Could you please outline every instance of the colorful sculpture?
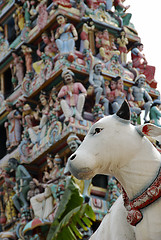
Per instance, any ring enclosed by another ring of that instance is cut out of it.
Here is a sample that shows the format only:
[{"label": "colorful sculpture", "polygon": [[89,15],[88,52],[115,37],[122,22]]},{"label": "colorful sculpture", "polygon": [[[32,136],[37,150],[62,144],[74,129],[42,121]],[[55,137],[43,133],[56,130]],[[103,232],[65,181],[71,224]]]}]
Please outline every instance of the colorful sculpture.
[{"label": "colorful sculpture", "polygon": [[154,78],[155,72],[155,67],[153,66],[148,65],[147,61],[144,54],[142,54],[143,48],[143,44],[138,42],[134,44],[134,48],[131,51],[131,55],[133,66],[133,67],[138,69],[140,74],[144,74],[146,77],[146,81],[152,88],[156,88],[157,87],[157,83]]},{"label": "colorful sculpture", "polygon": [[50,39],[48,35],[45,31],[41,36],[42,36],[42,39],[45,44],[44,52],[41,52],[39,48],[37,51],[37,55],[43,60],[41,60],[37,62],[33,63],[33,67],[36,73],[39,74],[40,74],[40,72],[44,73],[46,76],[46,74],[49,70],[47,69],[50,68],[50,72],[54,64],[53,63],[53,59],[52,59],[55,55],[57,51],[54,38],[53,33],[51,38]]},{"label": "colorful sculpture", "polygon": [[145,122],[147,122],[149,121],[148,116],[149,110],[150,112],[150,107],[152,103],[152,99],[150,95],[148,93],[144,88],[145,81],[146,79],[145,75],[139,75],[135,80],[135,85],[131,87],[131,94],[133,95],[133,99],[132,99],[136,105],[135,106],[145,110],[144,119]]},{"label": "colorful sculpture", "polygon": [[92,9],[92,10],[96,10],[100,5],[101,4],[105,4],[106,6],[106,1],[104,0],[98,0],[100,1],[92,0],[87,0],[87,3],[88,7]]},{"label": "colorful sculpture", "polygon": [[[47,103],[47,96],[46,92],[41,91],[39,98],[41,103],[42,108],[38,106],[37,108],[38,114],[41,114],[40,122],[37,126],[33,127],[32,126],[32,120],[30,119],[31,121],[30,128],[28,128],[28,131],[32,144],[36,144],[34,143],[40,144],[42,139],[44,138],[47,132],[47,124],[49,120],[49,105]],[[32,118],[32,115],[31,116]]]},{"label": "colorful sculpture", "polygon": [[4,125],[6,129],[7,143],[6,141],[7,150],[10,151],[16,148],[20,142],[21,138],[21,119],[22,117],[18,110],[13,108],[15,107],[13,105],[10,101],[6,101],[5,107],[6,105],[6,111],[8,111],[7,120],[9,121],[5,122],[5,125]]},{"label": "colorful sculpture", "polygon": [[[158,152],[152,150],[150,140],[161,153],[161,146],[159,137],[146,139],[143,134],[160,133],[160,122],[159,95],[154,78],[155,69],[147,64],[145,57],[134,41],[140,42],[140,38],[131,21],[131,14],[127,14],[128,7],[125,0],[31,0],[0,0],[0,6],[0,71],[0,133],[1,137],[0,150],[0,167],[5,168],[6,159],[13,157],[19,159],[21,165],[12,160],[10,164],[14,171],[9,174],[14,177],[12,187],[16,179],[15,189],[4,185],[11,179],[4,180],[0,174],[0,232],[5,229],[17,233],[16,239],[23,239],[22,233],[25,228],[25,238],[31,239],[48,238],[71,239],[76,232],[76,238],[89,238],[92,230],[96,228],[98,222],[108,210],[108,196],[110,206],[118,198],[101,224],[104,225],[90,239],[131,240],[145,240],[154,235],[155,240],[160,240],[160,215],[159,198],[155,203],[157,207],[151,205],[142,209],[143,219],[133,228],[127,223],[126,216],[134,224],[141,218],[141,213],[127,197],[133,198],[139,191],[148,186],[146,198],[151,201],[148,197],[160,193],[160,182],[153,173],[157,173],[160,163]],[[92,223],[85,218],[92,213],[88,205],[82,201],[89,203],[96,214],[97,224],[87,234],[83,231]],[[101,175],[107,173],[118,178],[129,195],[124,194],[124,200],[120,196],[115,179]],[[142,119],[141,110],[145,111],[144,121],[149,121],[158,126],[149,125],[137,126]],[[98,172],[98,177],[91,180],[76,180],[73,174],[81,178],[91,177]],[[31,228],[38,220],[40,225],[26,232],[25,224],[27,220]],[[41,224],[50,224],[53,222],[49,236]],[[127,97],[129,107],[122,109],[118,110]],[[127,63],[127,52],[132,50],[132,62]],[[22,167],[23,162],[32,172],[33,180],[28,172]],[[81,142],[91,125],[92,126],[84,143]],[[151,179],[159,181],[150,187]],[[78,226],[79,231],[74,227],[79,223],[87,224]],[[72,175],[68,167],[73,166],[74,164]],[[138,206],[144,197],[135,202]],[[20,56],[21,48],[23,53],[22,60]],[[114,116],[104,117],[113,113]],[[104,119],[94,124],[100,118]],[[3,125],[5,121],[6,133]],[[129,108],[132,112],[129,117]]]},{"label": "colorful sculpture", "polygon": [[46,0],[45,1],[41,1],[40,3],[36,9],[39,14],[37,20],[37,24],[40,32],[45,26],[46,26],[48,17],[47,4]]},{"label": "colorful sculpture", "polygon": [[32,54],[32,49],[29,47],[25,45],[22,45],[21,48],[23,53],[25,57],[26,72],[27,75],[28,73],[29,77],[33,71],[32,68],[32,56],[31,52]]},{"label": "colorful sculpture", "polygon": [[104,81],[103,75],[102,77],[101,73],[102,69],[102,65],[101,62],[96,62],[93,68],[93,69],[90,70],[89,81],[89,83],[93,86],[95,95],[95,105],[97,106],[101,103],[103,103],[104,109],[104,113],[105,115],[109,115],[109,101],[106,97],[106,91]]},{"label": "colorful sculpture", "polygon": [[12,75],[12,81],[11,79],[14,88],[18,85],[22,83],[24,76],[24,67],[22,58],[14,51],[12,53],[13,60],[13,64],[10,64],[11,71]]},{"label": "colorful sculpture", "polygon": [[103,32],[96,32],[96,47],[99,48],[99,54],[101,58],[104,62],[108,62],[112,57],[114,55],[120,55],[120,51],[118,51],[116,47],[112,41],[110,41],[108,30],[104,30]]},{"label": "colorful sculpture", "polygon": [[90,19],[85,23],[83,25],[82,31],[80,36],[81,38],[80,50],[82,53],[86,50],[89,50],[90,49],[90,45],[89,41],[90,35],[94,30],[95,26],[93,24],[92,20]]},{"label": "colorful sculpture", "polygon": [[[31,205],[34,212],[34,216],[37,217],[44,219],[48,218],[50,214],[54,211],[54,201],[52,194],[52,190],[54,191],[55,189],[55,195],[58,187],[58,185],[57,185],[59,180],[58,179],[62,177],[63,171],[60,164],[60,157],[58,162],[57,160],[57,156],[53,157],[52,155],[48,154],[47,157],[47,163],[49,170],[48,174],[45,173],[45,179],[44,177],[45,182],[43,183],[39,183],[35,178],[34,181],[38,187],[40,185],[46,190],[42,193],[38,194],[30,199]],[[52,182],[53,180],[53,184]]]},{"label": "colorful sculpture", "polygon": [[131,6],[129,5],[126,6],[122,3],[126,0],[114,0],[113,4],[115,8],[115,13],[122,18],[122,22],[123,26],[127,25],[125,26],[129,25],[130,20],[132,16],[132,14],[130,13],[126,13],[126,10]]},{"label": "colorful sculpture", "polygon": [[120,38],[117,38],[117,42],[119,45],[119,49],[118,49],[120,52],[121,62],[124,67],[126,64],[127,59],[127,55],[128,51],[127,52],[127,47],[126,47],[128,43],[128,39],[127,39],[125,31],[121,31],[120,36]]},{"label": "colorful sculpture", "polygon": [[23,30],[25,26],[25,22],[24,13],[22,6],[18,6],[17,4],[16,8],[17,6],[17,9],[15,13],[16,14],[13,14],[14,21],[15,25],[16,35],[17,35]]},{"label": "colorful sculpture", "polygon": [[25,25],[26,27],[30,28],[31,22],[30,16],[31,18],[30,11],[30,1],[21,0],[21,3],[24,5],[22,6],[24,11]]},{"label": "colorful sculpture", "polygon": [[64,68],[63,72],[62,73],[62,78],[63,78],[66,85],[63,86],[60,90],[57,97],[62,99],[60,101],[61,107],[65,116],[65,120],[63,121],[68,122],[74,116],[75,118],[79,120],[83,120],[82,115],[83,108],[84,106],[85,98],[87,94],[87,92],[83,85],[79,82],[74,82],[74,74],[71,70]]},{"label": "colorful sculpture", "polygon": [[54,9],[58,8],[59,5],[64,7],[67,8],[71,8],[72,6],[70,2],[70,0],[62,0],[64,1],[60,0],[53,0],[53,8],[56,8]]},{"label": "colorful sculpture", "polygon": [[16,185],[14,188],[15,192],[15,194],[13,197],[13,201],[15,206],[17,210],[21,213],[28,211],[28,204],[27,197],[27,193],[29,189],[29,183],[32,179],[31,175],[29,173],[23,165],[20,165],[16,158],[10,158],[8,162],[9,169],[15,171]]},{"label": "colorful sculpture", "polygon": [[68,137],[67,139],[67,143],[72,153],[74,153],[80,145],[81,143],[80,139],[78,137],[75,133],[71,133]]},{"label": "colorful sculpture", "polygon": [[153,103],[150,108],[150,112],[149,114],[150,118],[150,122],[154,124],[159,127],[161,127],[160,119],[161,115],[161,111],[160,107],[161,105],[161,101],[158,99],[157,99],[153,101]]},{"label": "colorful sculpture", "polygon": [[66,17],[64,15],[60,14],[56,16],[57,22],[57,23],[61,26],[57,28],[55,36],[56,41],[55,41],[59,52],[61,55],[64,54],[70,54],[74,53],[75,49],[75,42],[78,38],[78,35],[76,29],[73,24],[69,23],[66,23]]},{"label": "colorful sculpture", "polygon": [[4,56],[8,53],[9,49],[9,44],[8,40],[5,39],[4,30],[0,25],[0,62],[2,60]]},{"label": "colorful sculpture", "polygon": [[[68,146],[70,149],[71,153],[74,153],[78,148],[81,144],[82,143],[81,141],[75,133],[72,133],[68,136],[67,141]],[[88,196],[89,198],[89,189],[91,182],[91,180],[87,180],[83,181],[84,180],[79,180],[73,176],[71,177],[73,178],[75,183],[79,186],[80,190],[83,195],[84,198]],[[64,172],[66,175],[69,171],[68,160],[65,168],[64,171]]]}]

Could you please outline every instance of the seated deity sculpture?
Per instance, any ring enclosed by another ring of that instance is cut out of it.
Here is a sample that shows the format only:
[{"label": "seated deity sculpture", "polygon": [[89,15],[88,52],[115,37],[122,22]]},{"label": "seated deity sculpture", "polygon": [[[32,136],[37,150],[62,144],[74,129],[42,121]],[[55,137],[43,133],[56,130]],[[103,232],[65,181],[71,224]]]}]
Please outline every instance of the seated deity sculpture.
[{"label": "seated deity sculpture", "polygon": [[79,120],[83,120],[82,115],[83,108],[84,106],[85,98],[87,94],[87,92],[83,85],[79,82],[74,82],[74,73],[70,70],[65,68],[62,73],[62,77],[64,80],[65,84],[60,90],[58,94],[58,98],[62,100],[60,100],[61,107],[65,116],[65,122],[71,121],[69,120],[73,117],[74,117]]}]

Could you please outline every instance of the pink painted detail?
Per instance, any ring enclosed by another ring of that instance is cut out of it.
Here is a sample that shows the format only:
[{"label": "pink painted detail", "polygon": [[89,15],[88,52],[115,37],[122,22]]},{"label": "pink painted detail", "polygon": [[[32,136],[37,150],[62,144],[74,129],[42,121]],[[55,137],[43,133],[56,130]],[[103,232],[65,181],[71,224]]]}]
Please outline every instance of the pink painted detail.
[{"label": "pink painted detail", "polygon": [[141,194],[137,197],[132,200],[129,199],[124,189],[123,190],[123,195],[124,205],[128,212],[127,219],[127,220],[131,225],[135,226],[142,220],[143,216],[141,211],[139,210],[146,207],[161,197],[161,167],[156,178],[146,190]]},{"label": "pink painted detail", "polygon": [[150,136],[149,133],[151,129],[149,126],[145,125],[142,129],[142,131],[145,135]]}]

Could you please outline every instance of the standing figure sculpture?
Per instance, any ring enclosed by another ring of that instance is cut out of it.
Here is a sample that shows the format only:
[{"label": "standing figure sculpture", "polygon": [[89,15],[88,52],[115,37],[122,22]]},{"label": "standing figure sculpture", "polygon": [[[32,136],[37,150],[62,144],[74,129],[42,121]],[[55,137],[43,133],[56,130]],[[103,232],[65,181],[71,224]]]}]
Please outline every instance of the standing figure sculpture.
[{"label": "standing figure sculpture", "polygon": [[126,45],[128,44],[128,37],[127,39],[125,31],[121,31],[120,36],[120,38],[117,38],[117,43],[119,44],[119,48],[121,60],[122,65],[124,66],[126,65],[127,57],[127,53],[128,53]]},{"label": "standing figure sculpture", "polygon": [[144,121],[146,122],[150,121],[148,119],[148,114],[150,110],[150,107],[152,103],[152,99],[150,95],[148,93],[144,88],[145,81],[146,79],[145,75],[141,74],[135,80],[135,85],[131,87],[131,94],[133,95],[133,99],[132,99],[136,105],[138,107],[145,110]]},{"label": "standing figure sculpture", "polygon": [[87,94],[87,92],[83,85],[79,82],[74,82],[74,73],[70,70],[65,68],[62,73],[62,78],[63,78],[66,85],[63,86],[60,90],[58,94],[58,98],[62,98],[60,101],[61,106],[64,114],[65,116],[65,122],[66,122],[70,121],[73,116],[77,119],[79,120],[83,120],[82,115],[83,108],[84,106],[85,98]]},{"label": "standing figure sculpture", "polygon": [[134,68],[138,69],[140,74],[144,74],[146,77],[146,82],[151,86],[149,87],[155,88],[157,87],[157,83],[154,79],[155,71],[155,67],[153,66],[148,65],[147,61],[144,54],[142,53],[143,49],[143,44],[138,42],[137,41],[134,45],[133,50],[132,48],[131,53],[132,63]]},{"label": "standing figure sculpture", "polygon": [[89,19],[88,21],[83,24],[83,26],[82,31],[80,35],[81,41],[80,46],[80,50],[82,53],[85,52],[85,51],[90,49],[90,43],[89,41],[90,35],[93,31],[94,32],[95,25],[94,27],[92,19]]},{"label": "standing figure sculpture", "polygon": [[22,83],[24,76],[24,67],[22,58],[19,56],[18,55],[14,50],[12,53],[13,61],[12,65],[11,63],[10,65],[12,76],[12,83],[14,88],[18,85]]},{"label": "standing figure sculpture", "polygon": [[5,105],[8,112],[7,118],[8,120],[5,124],[7,140],[6,147],[7,145],[7,150],[9,151],[13,150],[13,148],[17,147],[20,142],[21,138],[21,119],[22,117],[18,110],[13,108],[13,104],[10,102],[8,101],[7,100]]},{"label": "standing figure sculpture", "polygon": [[23,53],[25,57],[26,72],[26,74],[27,74],[31,75],[32,71],[32,56],[31,52],[32,54],[32,49],[31,48],[26,46],[27,45],[22,45],[21,48]]},{"label": "standing figure sculpture", "polygon": [[18,6],[17,4],[16,8],[17,6],[17,9],[13,15],[15,25],[14,28],[15,26],[16,35],[18,36],[19,33],[23,30],[25,26],[25,22],[24,13],[22,6]]},{"label": "standing figure sculpture", "polygon": [[0,62],[1,60],[5,55],[6,54],[8,53],[9,49],[9,44],[8,40],[5,39],[4,30],[0,25]]},{"label": "standing figure sculpture", "polygon": [[10,170],[14,170],[15,171],[16,185],[14,188],[14,189],[16,193],[13,197],[13,201],[15,206],[18,211],[22,213],[22,212],[26,212],[28,207],[27,194],[27,193],[29,189],[29,183],[32,179],[31,175],[29,173],[23,165],[20,165],[16,158],[10,158],[8,162],[8,167],[9,165]]},{"label": "standing figure sculpture", "polygon": [[55,36],[56,42],[57,47],[60,54],[70,54],[74,53],[75,49],[75,42],[78,38],[78,35],[76,29],[73,24],[69,23],[66,23],[66,17],[64,15],[60,14],[56,16],[57,22],[57,23],[61,26],[57,28]]},{"label": "standing figure sculpture", "polygon": [[154,124],[159,127],[161,127],[160,119],[161,117],[161,100],[157,99],[155,100],[154,101],[152,105],[151,104],[150,112],[149,117],[150,115],[150,122]]},{"label": "standing figure sculpture", "polygon": [[21,1],[21,2],[23,5],[24,15],[25,21],[25,25],[26,27],[30,27],[31,25],[31,21],[30,16],[31,18],[30,11],[30,1],[22,0]]},{"label": "standing figure sculpture", "polygon": [[109,101],[106,97],[106,90],[103,76],[101,74],[102,69],[102,65],[101,62],[98,62],[94,65],[93,69],[90,70],[89,81],[89,83],[93,86],[95,95],[95,106],[97,106],[100,104],[98,103],[103,103],[104,109],[104,113],[105,115],[109,115]]}]

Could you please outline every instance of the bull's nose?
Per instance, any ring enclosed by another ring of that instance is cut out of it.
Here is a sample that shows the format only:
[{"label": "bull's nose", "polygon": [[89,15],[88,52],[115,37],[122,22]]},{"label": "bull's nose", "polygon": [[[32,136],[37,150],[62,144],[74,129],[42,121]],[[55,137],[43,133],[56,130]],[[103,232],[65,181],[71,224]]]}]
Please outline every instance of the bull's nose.
[{"label": "bull's nose", "polygon": [[76,154],[73,154],[70,158],[70,160],[74,160],[76,156]]}]

